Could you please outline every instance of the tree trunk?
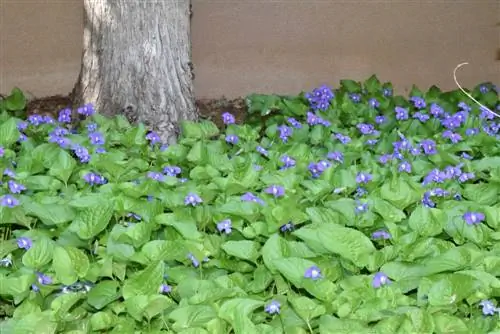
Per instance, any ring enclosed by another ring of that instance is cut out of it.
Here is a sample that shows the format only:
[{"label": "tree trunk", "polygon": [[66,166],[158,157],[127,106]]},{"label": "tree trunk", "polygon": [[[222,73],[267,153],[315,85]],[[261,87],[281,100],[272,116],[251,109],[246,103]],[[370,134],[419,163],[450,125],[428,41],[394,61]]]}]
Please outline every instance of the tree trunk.
[{"label": "tree trunk", "polygon": [[163,142],[170,144],[175,142],[178,132],[178,122],[183,119],[192,120],[197,119],[192,81],[190,31],[190,0],[135,1],[125,0],[84,0],[84,27],[82,65],[78,80],[73,91],[74,106],[91,102],[99,113],[110,116],[122,113],[132,122],[144,122],[149,128],[158,132]]}]

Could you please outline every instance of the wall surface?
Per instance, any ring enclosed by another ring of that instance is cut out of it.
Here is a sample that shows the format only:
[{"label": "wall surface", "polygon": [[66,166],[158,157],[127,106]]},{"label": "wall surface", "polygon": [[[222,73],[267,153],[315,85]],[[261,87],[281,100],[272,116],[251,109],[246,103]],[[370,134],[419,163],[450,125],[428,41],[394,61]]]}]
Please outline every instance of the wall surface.
[{"label": "wall surface", "polygon": [[[296,93],[326,83],[335,86],[344,78],[362,80],[374,73],[383,81],[392,81],[400,92],[409,89],[413,83],[424,89],[435,83],[444,89],[454,89],[452,72],[455,65],[466,60],[471,64],[459,70],[459,78],[462,84],[469,87],[483,81],[491,81],[500,85],[500,61],[495,60],[500,41],[500,27],[496,26],[500,19],[500,0],[375,1],[305,0],[260,1],[238,0],[228,1],[206,0],[193,0],[192,34],[193,60],[195,68],[195,89],[198,98],[236,97],[254,92],[273,93]],[[0,93],[6,93],[15,85],[38,97],[70,92],[78,75],[82,41],[82,0],[0,0]]]}]

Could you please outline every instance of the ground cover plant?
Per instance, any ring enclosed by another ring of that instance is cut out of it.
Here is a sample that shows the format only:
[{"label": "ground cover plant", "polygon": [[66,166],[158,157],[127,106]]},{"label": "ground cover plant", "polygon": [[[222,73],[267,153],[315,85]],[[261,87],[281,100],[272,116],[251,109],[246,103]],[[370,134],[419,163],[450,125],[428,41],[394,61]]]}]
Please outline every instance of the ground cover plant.
[{"label": "ground cover plant", "polygon": [[[424,92],[414,87],[407,98],[393,95],[392,87],[373,76],[361,83],[344,79],[337,90],[324,86],[299,96],[252,95],[247,98],[249,118],[245,124],[236,124],[231,113],[224,113],[222,130],[209,121],[184,122],[179,143],[168,147],[142,125],[131,126],[124,117],[104,118],[87,105],[75,111],[63,109],[56,118],[36,115],[24,116],[25,99],[18,89],[0,102],[0,221],[3,232],[0,254],[1,333],[18,333],[266,333],[500,333],[500,167],[499,122],[491,112],[471,102],[461,91],[442,92],[435,86]],[[488,82],[473,89],[470,94],[491,110],[499,110],[498,91]],[[77,123],[71,121],[76,114],[86,119]]]}]

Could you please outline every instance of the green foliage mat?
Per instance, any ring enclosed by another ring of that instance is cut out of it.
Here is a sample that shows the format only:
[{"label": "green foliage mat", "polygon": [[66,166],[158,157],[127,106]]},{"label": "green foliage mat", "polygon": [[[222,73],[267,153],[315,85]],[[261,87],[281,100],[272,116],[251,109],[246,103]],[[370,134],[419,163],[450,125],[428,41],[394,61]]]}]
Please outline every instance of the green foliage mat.
[{"label": "green foliage mat", "polygon": [[[23,116],[26,100],[18,88],[0,102],[0,225],[3,234],[0,249],[0,333],[233,333],[237,334],[266,333],[500,333],[500,159],[499,122],[491,112],[472,103],[460,91],[442,92],[435,86],[425,93],[414,87],[408,98],[393,96],[391,85],[372,77],[362,83],[344,79],[336,91],[324,86],[297,96],[253,95],[247,97],[248,123],[236,125],[231,114],[224,114],[222,130],[210,122],[184,122],[179,143],[170,147],[162,146],[158,136],[141,125],[131,126],[124,117],[106,118],[94,112],[90,104],[75,111],[87,119],[71,130],[71,110],[62,110],[57,120],[42,115]],[[488,83],[475,87],[470,94],[493,111],[500,109],[495,86]]]}]

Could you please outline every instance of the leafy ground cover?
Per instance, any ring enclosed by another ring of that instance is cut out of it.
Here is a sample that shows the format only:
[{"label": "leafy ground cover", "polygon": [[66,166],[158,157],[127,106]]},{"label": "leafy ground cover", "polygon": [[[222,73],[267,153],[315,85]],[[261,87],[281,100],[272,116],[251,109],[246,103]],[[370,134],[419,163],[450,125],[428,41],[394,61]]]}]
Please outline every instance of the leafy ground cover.
[{"label": "leafy ground cover", "polygon": [[[106,118],[95,112],[90,104],[76,110],[85,119],[73,130],[71,110],[62,110],[56,119],[39,115],[22,116],[26,100],[18,89],[0,102],[0,221],[3,233],[0,250],[0,311],[4,319],[0,328],[2,333],[259,333],[500,333],[500,158],[499,123],[491,112],[468,101],[460,91],[444,92],[433,86],[425,93],[414,87],[408,99],[393,95],[390,83],[381,84],[374,76],[362,83],[346,80],[335,91],[325,86],[297,96],[252,95],[247,98],[248,115],[246,124],[236,124],[230,112],[222,116],[222,130],[209,121],[183,123],[181,140],[170,147],[160,144],[158,136],[141,125],[131,126],[124,117]],[[497,87],[487,83],[472,89],[472,95],[492,110],[499,110]]]}]

